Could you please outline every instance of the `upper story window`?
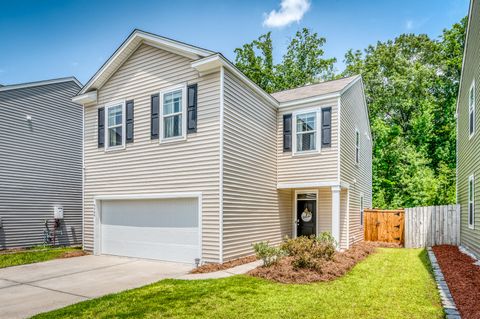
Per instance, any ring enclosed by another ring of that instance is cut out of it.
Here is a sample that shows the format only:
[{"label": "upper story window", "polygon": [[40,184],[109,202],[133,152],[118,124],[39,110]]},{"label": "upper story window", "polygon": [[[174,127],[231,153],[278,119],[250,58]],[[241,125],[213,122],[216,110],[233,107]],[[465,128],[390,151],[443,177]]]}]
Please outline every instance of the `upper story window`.
[{"label": "upper story window", "polygon": [[125,103],[123,102],[118,102],[105,106],[106,114],[105,120],[106,132],[106,139],[107,143],[106,148],[109,149],[122,148],[125,144]]},{"label": "upper story window", "polygon": [[475,179],[473,175],[471,175],[468,180],[468,227],[473,229],[474,228],[475,204]]},{"label": "upper story window", "polygon": [[360,149],[360,134],[358,130],[356,130],[355,133],[355,163],[357,164],[359,163]]},{"label": "upper story window", "polygon": [[475,133],[476,126],[475,119],[475,81],[473,81],[469,91],[468,103],[469,105],[469,138],[471,138]]},{"label": "upper story window", "polygon": [[161,93],[160,99],[161,103],[160,111],[161,139],[162,141],[174,139],[180,139],[185,138],[186,130],[183,121],[186,108],[185,87],[181,86]]},{"label": "upper story window", "polygon": [[316,150],[317,138],[317,112],[308,112],[310,113],[297,114],[295,118],[296,128],[296,152],[312,151]]}]

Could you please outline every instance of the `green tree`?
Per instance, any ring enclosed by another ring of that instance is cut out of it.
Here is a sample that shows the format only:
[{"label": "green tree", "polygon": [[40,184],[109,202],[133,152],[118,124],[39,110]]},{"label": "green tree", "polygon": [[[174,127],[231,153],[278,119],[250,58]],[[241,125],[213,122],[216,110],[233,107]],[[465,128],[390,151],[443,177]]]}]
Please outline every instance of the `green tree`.
[{"label": "green tree", "polygon": [[258,39],[244,45],[240,48],[235,49],[235,64],[242,72],[266,91],[270,93],[317,82],[334,77],[334,64],[337,60],[333,58],[327,59],[323,59],[324,53],[323,46],[325,45],[326,39],[313,32],[306,28],[303,28],[296,33],[295,37],[291,40],[286,52],[280,64],[273,64],[271,32],[261,35]]},{"label": "green tree", "polygon": [[374,206],[388,208],[451,203],[455,201],[455,103],[460,75],[465,33],[466,19],[446,30],[438,40],[432,40],[426,35],[404,34],[392,40],[371,45],[363,51],[348,51],[344,60],[346,67],[341,76],[361,74],[363,78],[371,123],[374,146],[373,151],[373,172]]}]

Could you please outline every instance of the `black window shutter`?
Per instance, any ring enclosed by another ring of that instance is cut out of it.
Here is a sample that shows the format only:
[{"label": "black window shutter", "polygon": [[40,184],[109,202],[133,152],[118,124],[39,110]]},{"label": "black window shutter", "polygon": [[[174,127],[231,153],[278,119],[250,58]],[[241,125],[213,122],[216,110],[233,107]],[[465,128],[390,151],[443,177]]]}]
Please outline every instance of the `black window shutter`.
[{"label": "black window shutter", "polygon": [[187,87],[187,133],[195,133],[197,130],[197,84],[192,84]]},{"label": "black window shutter", "polygon": [[323,109],[322,110],[322,132],[321,130],[322,136],[322,148],[326,148],[331,146],[331,108],[325,108]]},{"label": "black window shutter", "polygon": [[131,100],[126,102],[126,143],[132,143],[134,138],[134,102],[135,101]]},{"label": "black window shutter", "polygon": [[99,148],[104,147],[105,133],[105,108],[103,107],[98,109],[98,146]]},{"label": "black window shutter", "polygon": [[291,151],[292,145],[292,114],[284,114],[283,117],[283,148],[284,152],[288,152]]},{"label": "black window shutter", "polygon": [[151,96],[151,139],[158,139],[159,137],[159,94],[155,94]]}]

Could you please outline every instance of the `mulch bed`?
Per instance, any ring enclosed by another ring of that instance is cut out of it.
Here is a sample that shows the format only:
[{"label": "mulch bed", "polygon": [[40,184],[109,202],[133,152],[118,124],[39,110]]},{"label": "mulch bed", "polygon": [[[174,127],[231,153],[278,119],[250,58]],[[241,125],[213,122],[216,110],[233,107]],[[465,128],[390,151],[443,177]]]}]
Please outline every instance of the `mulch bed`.
[{"label": "mulch bed", "polygon": [[457,246],[445,245],[433,246],[433,250],[449,288],[459,312],[464,319],[476,319],[480,318],[480,266],[474,265],[475,260],[469,256],[460,252]]},{"label": "mulch bed", "polygon": [[74,251],[66,252],[59,256],[59,258],[69,258],[83,256],[88,254],[85,251],[81,250],[76,250],[78,251]]},{"label": "mulch bed", "polygon": [[256,256],[248,256],[246,257],[245,257],[233,260],[220,264],[209,264],[203,265],[191,271],[191,273],[195,274],[196,273],[206,273],[219,271],[228,269],[237,266],[256,261],[257,260]]},{"label": "mulch bed", "polygon": [[266,279],[282,283],[297,283],[302,284],[306,283],[330,281],[344,275],[359,262],[363,260],[369,255],[373,253],[377,247],[399,247],[398,245],[372,242],[361,242],[342,252],[335,253],[333,259],[329,261],[325,261],[321,267],[321,271],[317,271],[312,269],[294,269],[291,263],[293,257],[283,257],[278,263],[268,267],[258,267],[248,273],[249,275]]}]

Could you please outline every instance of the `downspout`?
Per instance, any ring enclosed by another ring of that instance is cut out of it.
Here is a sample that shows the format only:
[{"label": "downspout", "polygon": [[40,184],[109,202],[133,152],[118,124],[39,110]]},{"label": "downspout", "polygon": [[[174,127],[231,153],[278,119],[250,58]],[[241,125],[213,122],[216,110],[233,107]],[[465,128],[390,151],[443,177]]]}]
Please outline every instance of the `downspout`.
[{"label": "downspout", "polygon": [[219,138],[219,167],[219,228],[219,263],[223,263],[223,185],[224,167],[223,163],[224,133],[224,68],[222,65],[220,68],[220,104],[219,127],[220,131]]}]

